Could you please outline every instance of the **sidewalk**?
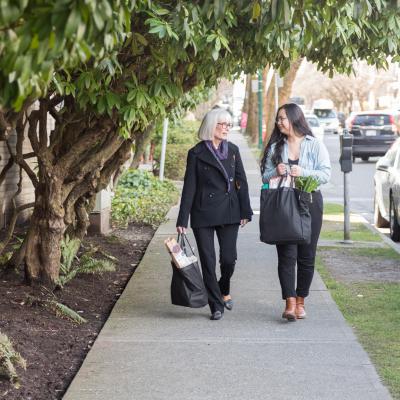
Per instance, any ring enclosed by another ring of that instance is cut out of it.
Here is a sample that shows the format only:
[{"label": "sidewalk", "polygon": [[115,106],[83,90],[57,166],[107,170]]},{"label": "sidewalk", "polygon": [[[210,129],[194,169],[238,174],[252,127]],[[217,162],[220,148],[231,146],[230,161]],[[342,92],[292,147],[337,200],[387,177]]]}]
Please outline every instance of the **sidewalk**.
[{"label": "sidewalk", "polygon": [[[149,246],[145,255],[66,394],[63,400],[293,400],[360,400],[383,400],[391,398],[387,390],[381,383],[373,365],[339,311],[318,274],[316,272],[307,306],[308,318],[291,324],[280,318],[283,307],[277,275],[277,261],[275,247],[259,243],[258,214],[254,215],[254,220],[239,232],[237,268],[232,281],[232,296],[235,302],[233,312],[226,311],[222,321],[209,321],[209,307],[198,310],[182,308],[170,305],[169,288],[171,273],[168,255],[163,244],[164,238],[175,234],[176,206],[169,213],[170,220],[159,228]],[[229,139],[239,145],[249,182],[253,209],[258,211],[260,182],[258,166],[243,137],[237,133],[232,133]]]}]

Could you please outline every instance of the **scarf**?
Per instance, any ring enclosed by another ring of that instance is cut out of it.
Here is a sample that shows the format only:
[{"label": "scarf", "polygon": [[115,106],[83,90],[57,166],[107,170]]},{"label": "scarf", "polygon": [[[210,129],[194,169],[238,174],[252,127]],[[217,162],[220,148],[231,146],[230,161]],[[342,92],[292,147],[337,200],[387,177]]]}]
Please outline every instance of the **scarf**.
[{"label": "scarf", "polygon": [[227,190],[229,193],[230,189],[230,183],[228,174],[226,170],[221,162],[221,160],[226,160],[228,156],[228,142],[224,139],[216,150],[214,146],[213,147],[212,141],[208,140],[205,143],[207,147],[210,151],[211,153],[218,163],[222,170],[227,184]]}]

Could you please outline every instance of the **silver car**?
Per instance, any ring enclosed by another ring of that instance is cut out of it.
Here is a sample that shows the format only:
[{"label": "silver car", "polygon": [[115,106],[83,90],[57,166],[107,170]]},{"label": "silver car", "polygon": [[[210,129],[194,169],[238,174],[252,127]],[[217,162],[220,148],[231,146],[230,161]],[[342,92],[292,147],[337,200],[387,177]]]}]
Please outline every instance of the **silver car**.
[{"label": "silver car", "polygon": [[390,227],[390,237],[395,241],[400,241],[400,137],[392,145],[385,155],[379,159],[376,165],[376,171],[374,177],[375,189],[374,206],[375,204],[374,222],[377,227]]}]

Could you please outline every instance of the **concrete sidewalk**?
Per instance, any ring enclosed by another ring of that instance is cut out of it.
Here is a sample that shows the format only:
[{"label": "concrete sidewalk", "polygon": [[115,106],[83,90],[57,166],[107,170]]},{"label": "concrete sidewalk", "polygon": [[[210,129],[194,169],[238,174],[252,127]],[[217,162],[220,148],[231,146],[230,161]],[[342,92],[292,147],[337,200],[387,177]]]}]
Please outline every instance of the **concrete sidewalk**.
[{"label": "concrete sidewalk", "polygon": [[[282,400],[362,399],[382,400],[391,398],[386,388],[382,385],[373,365],[339,311],[318,274],[314,278],[311,295],[307,303],[308,318],[291,324],[280,318],[283,307],[277,273],[277,261],[275,247],[259,243],[258,215],[239,233],[237,266],[232,282],[232,296],[235,303],[233,311],[226,311],[222,321],[210,321],[208,307],[199,310],[180,308],[170,304],[169,285],[172,272],[163,242],[166,237],[175,234],[175,220],[177,213],[176,206],[169,213],[170,220],[160,227],[151,242],[143,259],[113,311],[65,396],[65,400]],[[260,180],[257,164],[243,137],[237,133],[232,133],[229,139],[239,145],[248,177],[253,208],[258,211]]]}]

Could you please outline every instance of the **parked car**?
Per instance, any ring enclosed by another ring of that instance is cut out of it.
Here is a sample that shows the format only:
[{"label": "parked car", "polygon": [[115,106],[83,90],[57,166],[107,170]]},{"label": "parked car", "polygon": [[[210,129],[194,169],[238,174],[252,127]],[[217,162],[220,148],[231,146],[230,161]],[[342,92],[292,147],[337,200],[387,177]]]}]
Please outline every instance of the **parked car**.
[{"label": "parked car", "polygon": [[321,140],[323,140],[324,133],[324,129],[321,125],[316,115],[312,114],[305,114],[305,118],[314,136]]},{"label": "parked car", "polygon": [[322,127],[324,128],[324,132],[338,134],[339,130],[339,121],[337,117],[337,115],[335,111],[331,109],[313,109],[313,112],[318,118]]},{"label": "parked car", "polygon": [[387,151],[399,135],[399,113],[391,111],[378,110],[372,111],[355,113],[349,123],[349,130],[353,137],[353,162],[358,156],[364,161],[368,161],[369,157],[376,156],[383,156]]},{"label": "parked car", "polygon": [[390,237],[395,241],[400,241],[400,137],[392,145],[384,156],[380,158],[376,164],[376,171],[374,177],[375,188],[374,203],[374,222],[377,227],[390,227]]}]

